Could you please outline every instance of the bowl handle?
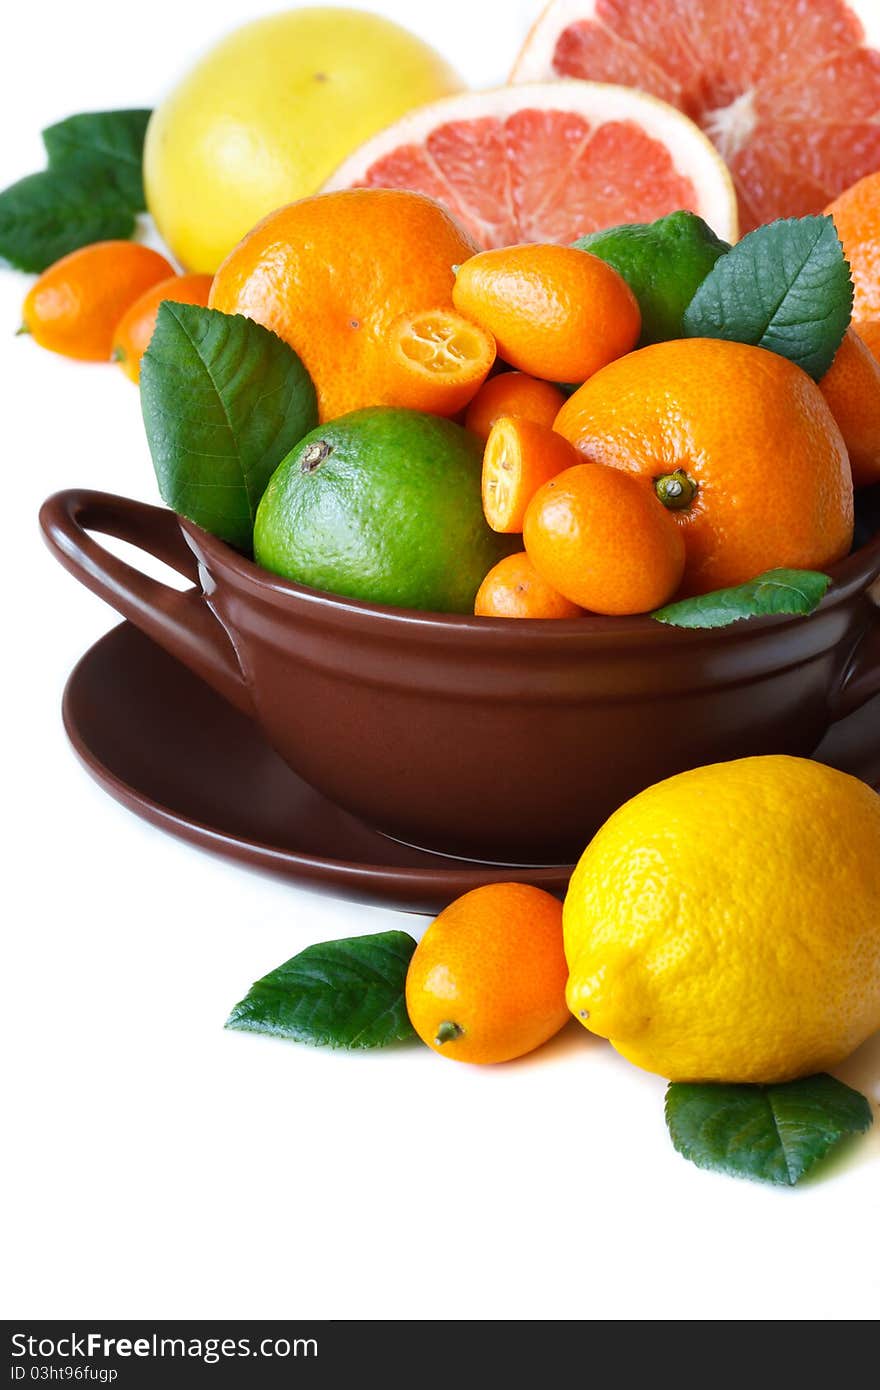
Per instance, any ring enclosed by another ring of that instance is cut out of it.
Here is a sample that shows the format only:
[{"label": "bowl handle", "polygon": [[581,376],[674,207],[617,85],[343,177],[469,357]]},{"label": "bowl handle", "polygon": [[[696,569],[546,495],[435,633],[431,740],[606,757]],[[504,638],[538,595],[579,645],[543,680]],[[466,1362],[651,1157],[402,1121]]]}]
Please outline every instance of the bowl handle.
[{"label": "bowl handle", "polygon": [[[252,715],[253,709],[233,646],[200,590],[197,561],[183,538],[174,512],[104,492],[73,489],[56,493],[43,504],[39,518],[44,537],[59,562],[80,581],[243,712]],[[182,592],[155,580],[113,555],[87,533],[93,530],[123,540],[156,557],[193,582],[194,588]]]},{"label": "bowl handle", "polygon": [[850,656],[831,703],[831,715],[834,722],[856,711],[874,696],[880,694],[880,581],[868,591],[867,602],[868,622]]}]

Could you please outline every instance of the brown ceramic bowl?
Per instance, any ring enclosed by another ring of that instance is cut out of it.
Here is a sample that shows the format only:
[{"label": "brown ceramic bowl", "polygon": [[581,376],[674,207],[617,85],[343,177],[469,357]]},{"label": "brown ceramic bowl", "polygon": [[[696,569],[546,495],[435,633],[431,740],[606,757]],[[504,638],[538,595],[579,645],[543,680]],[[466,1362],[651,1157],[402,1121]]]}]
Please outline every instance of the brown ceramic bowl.
[{"label": "brown ceramic bowl", "polygon": [[[262,726],[273,745],[294,770],[339,805],[394,838],[452,855],[514,864],[570,862],[609,813],[639,790],[671,774],[697,765],[754,754],[811,754],[833,722],[880,692],[880,596],[868,592],[880,574],[880,533],[831,570],[833,585],[819,609],[808,618],[764,617],[707,633],[670,628],[645,617],[534,621],[495,620],[394,610],[324,594],[280,580],[172,512],[107,494],[76,490],[55,494],[41,509],[41,526],[56,556],[75,576]],[[134,543],[192,579],[196,587],[183,594],[148,577],[98,546],[89,530]]]}]

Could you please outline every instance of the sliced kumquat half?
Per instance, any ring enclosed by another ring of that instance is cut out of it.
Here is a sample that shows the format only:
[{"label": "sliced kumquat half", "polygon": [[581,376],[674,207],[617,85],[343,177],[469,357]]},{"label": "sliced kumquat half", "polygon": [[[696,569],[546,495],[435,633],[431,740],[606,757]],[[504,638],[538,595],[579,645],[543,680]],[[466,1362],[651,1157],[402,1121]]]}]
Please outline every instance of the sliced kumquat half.
[{"label": "sliced kumquat half", "polygon": [[559,473],[582,462],[582,458],[575,447],[549,427],[524,418],[504,417],[493,424],[483,455],[482,494],[484,513],[491,529],[504,533],[520,533],[523,529],[525,511],[531,499],[541,486]]},{"label": "sliced kumquat half", "polygon": [[493,336],[452,309],[435,309],[400,315],[390,326],[388,341],[389,363],[388,383],[395,405],[451,417],[465,408],[482,385],[495,361],[496,350]]}]

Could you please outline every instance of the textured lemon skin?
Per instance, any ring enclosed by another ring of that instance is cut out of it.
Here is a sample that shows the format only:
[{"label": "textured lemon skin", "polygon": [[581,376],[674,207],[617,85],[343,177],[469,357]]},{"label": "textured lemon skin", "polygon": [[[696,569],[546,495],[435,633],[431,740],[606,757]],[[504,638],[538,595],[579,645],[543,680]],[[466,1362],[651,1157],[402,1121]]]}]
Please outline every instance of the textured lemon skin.
[{"label": "textured lemon skin", "polygon": [[352,150],[413,107],[462,90],[462,82],[448,64],[420,39],[381,17],[355,10],[315,7],[273,15],[240,28],[210,50],[157,109],[148,127],[144,156],[144,175],[148,206],[164,239],[187,270],[210,273],[260,218],[280,206],[315,192]]},{"label": "textured lemon skin", "polygon": [[855,778],[805,759],[769,755],[713,765],[678,775],[645,790],[611,816],[586,849],[571,880],[564,907],[564,944],[570,972],[566,1002],[589,1030],[607,1038],[628,1061],[675,1081],[780,1082],[834,1067],[880,1027],[880,796]]}]

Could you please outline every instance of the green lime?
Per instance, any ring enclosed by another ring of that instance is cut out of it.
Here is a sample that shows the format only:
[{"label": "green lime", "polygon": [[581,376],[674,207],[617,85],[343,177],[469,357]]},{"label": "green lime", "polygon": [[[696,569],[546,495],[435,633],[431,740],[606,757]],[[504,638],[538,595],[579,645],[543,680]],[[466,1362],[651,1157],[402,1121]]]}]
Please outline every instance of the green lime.
[{"label": "green lime", "polygon": [[627,282],[638,299],[642,315],[642,331],[638,346],[683,337],[682,317],[695,292],[719,258],[730,249],[730,245],[718,238],[702,217],[687,211],[677,211],[648,224],[624,224],[589,234],[578,239],[574,245],[599,257],[614,267]]},{"label": "green lime", "polygon": [[327,592],[394,606],[440,612],[472,612],[476,591],[489,569],[511,550],[512,538],[493,533],[485,522],[481,502],[481,444],[477,438],[449,420],[409,410],[379,407],[349,413],[313,430],[287,456],[274,473],[257,511],[254,535],[255,559],[264,567],[293,581]]}]

